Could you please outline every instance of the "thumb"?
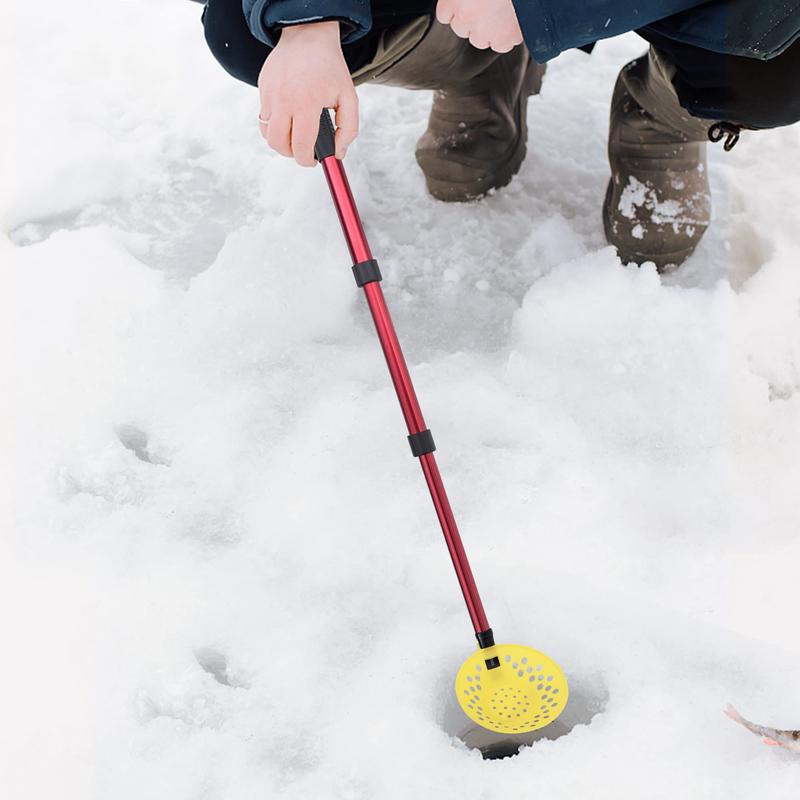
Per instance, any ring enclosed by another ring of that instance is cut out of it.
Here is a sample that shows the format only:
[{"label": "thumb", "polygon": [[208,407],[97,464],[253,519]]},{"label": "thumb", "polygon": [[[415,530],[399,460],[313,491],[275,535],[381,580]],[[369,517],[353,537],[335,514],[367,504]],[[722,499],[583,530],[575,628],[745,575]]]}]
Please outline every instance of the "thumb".
[{"label": "thumb", "polygon": [[349,91],[342,94],[339,98],[335,113],[336,132],[335,136],[336,156],[339,160],[343,158],[348,148],[358,134],[359,127],[358,106],[358,97],[355,90],[352,86]]}]

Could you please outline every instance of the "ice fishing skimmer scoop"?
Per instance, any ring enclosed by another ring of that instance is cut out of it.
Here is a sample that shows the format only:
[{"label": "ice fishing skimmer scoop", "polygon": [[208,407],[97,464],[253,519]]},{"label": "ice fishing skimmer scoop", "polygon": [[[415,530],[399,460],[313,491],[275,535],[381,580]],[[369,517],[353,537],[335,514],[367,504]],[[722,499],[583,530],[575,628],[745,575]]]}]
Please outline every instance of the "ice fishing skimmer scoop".
[{"label": "ice fishing skimmer scoop", "polygon": [[525,733],[547,726],[564,710],[568,697],[568,683],[560,667],[547,656],[527,646],[512,644],[496,644],[483,607],[434,455],[435,445],[430,431],[426,426],[380,284],[381,276],[378,263],[372,256],[342,163],[335,158],[334,128],[327,110],[322,113],[315,153],[323,168],[353,262],[352,270],[358,287],[364,291],[409,433],[408,438],[412,453],[419,460],[446,542],[477,638],[478,648],[462,665],[456,677],[455,686],[458,702],[468,717],[485,728],[502,733]]}]

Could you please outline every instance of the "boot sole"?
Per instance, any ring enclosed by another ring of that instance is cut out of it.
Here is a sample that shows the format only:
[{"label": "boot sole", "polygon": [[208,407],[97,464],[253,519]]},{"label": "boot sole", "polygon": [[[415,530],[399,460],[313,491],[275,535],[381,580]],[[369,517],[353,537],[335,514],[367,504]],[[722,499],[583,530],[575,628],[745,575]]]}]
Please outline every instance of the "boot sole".
[{"label": "boot sole", "polygon": [[645,262],[654,262],[659,273],[674,271],[694,252],[699,242],[689,247],[674,252],[649,254],[638,252],[621,247],[615,240],[610,214],[611,200],[613,193],[613,178],[608,184],[602,208],[603,225],[606,239],[617,251],[618,256],[623,264],[634,263],[641,266]]}]

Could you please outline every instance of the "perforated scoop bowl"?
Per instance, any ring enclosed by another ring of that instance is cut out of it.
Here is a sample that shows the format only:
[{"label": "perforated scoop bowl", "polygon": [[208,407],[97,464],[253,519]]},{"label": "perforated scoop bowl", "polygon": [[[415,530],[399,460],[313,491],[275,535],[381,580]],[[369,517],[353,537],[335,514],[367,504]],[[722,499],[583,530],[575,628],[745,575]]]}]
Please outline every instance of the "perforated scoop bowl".
[{"label": "perforated scoop bowl", "polygon": [[[561,668],[548,656],[528,646],[513,644],[498,644],[490,647],[477,650],[463,663],[456,676],[455,686],[457,701],[467,716],[482,727],[501,733],[525,733],[545,727],[554,721],[566,707],[569,693],[567,680]],[[486,662],[494,657],[499,658],[499,666],[488,670]]]}]

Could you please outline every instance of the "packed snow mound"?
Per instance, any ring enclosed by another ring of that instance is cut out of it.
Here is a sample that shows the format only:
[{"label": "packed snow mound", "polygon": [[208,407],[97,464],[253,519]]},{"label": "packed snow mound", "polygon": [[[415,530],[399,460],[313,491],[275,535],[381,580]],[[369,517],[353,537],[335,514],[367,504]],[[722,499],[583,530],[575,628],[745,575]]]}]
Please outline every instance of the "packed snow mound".
[{"label": "packed snow mound", "polygon": [[0,587],[4,649],[0,763],[8,796],[73,800],[472,797],[794,799],[800,791],[800,763],[743,735],[721,713],[728,701],[777,727],[797,728],[797,488],[800,477],[800,249],[796,225],[800,188],[787,168],[800,144],[797,128],[748,135],[731,154],[711,151],[715,222],[692,260],[672,276],[622,265],[603,239],[599,210],[607,177],[604,144],[608,102],[617,69],[644,47],[634,36],[600,44],[592,56],[569,53],[550,66],[543,94],[530,103],[530,156],[512,185],[477,204],[448,206],[426,198],[412,147],[426,120],[429,96],[373,87],[362,91],[363,132],[346,161],[396,322],[497,639],[528,644],[553,656],[565,669],[582,707],[568,735],[538,743],[513,759],[489,763],[453,736],[452,681],[474,640],[417,464],[409,455],[401,418],[319,169],[307,171],[265,151],[254,122],[257,104],[252,91],[231,81],[206,54],[194,4],[88,2],[69,6],[49,1],[15,8],[13,32],[2,30],[2,49],[25,78],[14,88],[15,154],[5,148],[0,323],[3,416]]}]

